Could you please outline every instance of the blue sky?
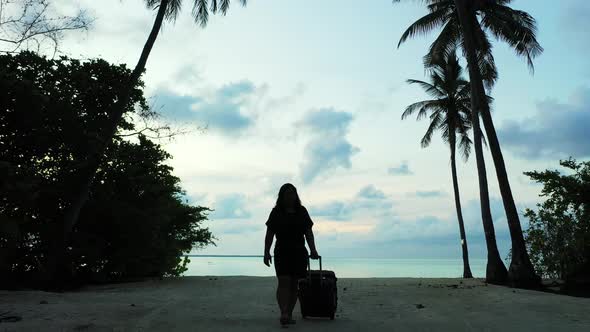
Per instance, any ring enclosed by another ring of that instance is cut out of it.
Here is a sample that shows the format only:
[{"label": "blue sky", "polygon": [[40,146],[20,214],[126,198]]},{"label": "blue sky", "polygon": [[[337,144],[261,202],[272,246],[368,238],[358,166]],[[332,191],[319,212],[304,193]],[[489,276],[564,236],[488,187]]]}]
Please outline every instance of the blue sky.
[{"label": "blue sky", "polygon": [[[428,149],[421,149],[419,143],[428,123],[399,119],[405,106],[426,97],[418,87],[405,84],[407,78],[425,79],[421,59],[435,34],[411,40],[397,50],[397,39],[408,25],[426,12],[417,0],[394,5],[388,0],[357,1],[251,0],[245,9],[234,4],[226,17],[213,17],[205,30],[191,22],[189,1],[175,24],[166,24],[152,52],[144,78],[150,102],[161,111],[164,121],[180,126],[208,129],[176,138],[164,146],[174,157],[170,162],[181,180],[191,202],[214,208],[207,224],[218,239],[218,245],[199,252],[213,254],[262,254],[264,225],[281,184],[292,181],[298,188],[303,202],[312,214],[319,252],[325,256],[368,257],[461,257],[452,191],[448,151],[437,135]],[[532,76],[525,63],[502,43],[495,43],[495,54],[501,75],[494,92],[494,115],[518,209],[535,206],[541,188],[522,175],[524,171],[557,167],[558,159],[572,155],[584,160],[590,157],[590,135],[586,134],[590,121],[590,62],[587,58],[590,5],[584,0],[546,1],[516,0],[512,7],[528,11],[539,21],[539,39],[546,52],[535,61],[535,72]],[[66,55],[84,58],[100,57],[134,67],[155,16],[138,0],[71,1],[56,0],[57,9],[64,13],[80,8],[88,9],[97,20],[89,34],[70,34],[61,47]],[[485,257],[485,246],[479,211],[477,180],[473,159],[458,166],[468,241],[472,257]],[[508,253],[509,239],[491,159],[487,159],[493,215],[502,257]]]}]

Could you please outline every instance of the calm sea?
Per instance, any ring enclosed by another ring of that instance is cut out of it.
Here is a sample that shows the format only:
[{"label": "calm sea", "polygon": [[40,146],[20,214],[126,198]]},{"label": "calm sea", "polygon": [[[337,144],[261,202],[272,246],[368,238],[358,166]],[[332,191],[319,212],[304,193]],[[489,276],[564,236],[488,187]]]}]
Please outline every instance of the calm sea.
[{"label": "calm sea", "polygon": [[[371,258],[336,258],[322,257],[323,269],[335,271],[337,276],[342,278],[392,277],[454,278],[462,276],[463,268],[462,259],[393,259]],[[190,263],[185,276],[274,276],[274,266],[266,267],[262,261],[262,257],[245,256],[211,256],[189,255]],[[486,259],[470,259],[470,265],[474,277],[485,277]],[[312,269],[318,269],[318,261],[312,261]]]}]

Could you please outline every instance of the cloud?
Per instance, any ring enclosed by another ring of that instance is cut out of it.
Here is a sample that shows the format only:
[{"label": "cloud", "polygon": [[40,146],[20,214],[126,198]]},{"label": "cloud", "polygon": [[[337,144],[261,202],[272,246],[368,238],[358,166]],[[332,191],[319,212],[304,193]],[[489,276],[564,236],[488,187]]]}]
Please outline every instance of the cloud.
[{"label": "cloud", "polygon": [[347,221],[351,220],[357,216],[363,216],[384,217],[393,215],[392,207],[394,206],[393,201],[373,185],[369,185],[360,189],[354,197],[348,200],[334,201],[321,205],[310,206],[309,211],[312,216],[325,217],[334,220],[343,221]]},{"label": "cloud", "polygon": [[[446,218],[427,215],[404,218],[392,215],[377,220],[375,226],[367,236],[356,236],[354,246],[360,248],[380,248],[380,251],[385,251],[384,256],[405,258],[412,257],[461,257],[461,251],[458,224],[455,214]],[[480,257],[485,258],[487,253],[484,233],[482,224],[479,200],[467,200],[463,206],[463,214],[469,248],[471,257]],[[506,257],[511,243],[501,198],[493,197],[489,199],[496,236],[497,244],[502,258]],[[526,219],[521,215],[521,223],[525,229]],[[377,250],[370,250],[370,256],[374,256]],[[524,211],[524,206],[518,206],[519,211]],[[413,246],[413,250],[406,249]]]},{"label": "cloud", "polygon": [[446,195],[447,194],[441,191],[417,191],[416,190],[415,195],[421,198],[436,198],[441,197]]},{"label": "cloud", "polygon": [[317,205],[309,207],[309,211],[312,216],[324,217],[328,217],[332,219],[339,220],[347,220],[351,218],[353,210],[352,206],[349,202],[339,201],[334,201],[323,205]]},{"label": "cloud", "polygon": [[413,173],[409,168],[408,162],[407,161],[403,161],[402,163],[397,166],[391,167],[388,170],[388,174],[393,175],[405,176],[406,175],[412,175]]},{"label": "cloud", "polygon": [[193,105],[201,103],[202,99],[198,97],[176,95],[172,93],[163,91],[157,93],[155,97],[155,109],[163,114],[165,117],[181,121],[191,121],[196,120],[196,115],[193,109]]},{"label": "cloud", "polygon": [[247,219],[252,216],[251,212],[247,210],[246,205],[246,197],[242,194],[234,193],[223,195],[217,197],[216,201],[212,204],[212,208],[214,211],[211,215],[211,219]]},{"label": "cloud", "polygon": [[582,89],[574,95],[568,103],[561,103],[554,100],[547,100],[537,104],[537,115],[519,122],[511,121],[504,124],[498,132],[502,145],[510,149],[516,154],[527,159],[546,159],[566,158],[570,156],[581,158],[590,156],[590,136],[588,132],[590,125],[590,89]]},{"label": "cloud", "polygon": [[296,126],[308,132],[311,137],[304,149],[304,161],[301,167],[301,175],[304,183],[310,183],[318,176],[332,170],[339,168],[351,169],[352,164],[350,158],[360,150],[351,144],[346,137],[351,122],[353,118],[351,114],[346,112],[337,111],[332,108],[322,108],[322,109],[311,111],[306,114],[303,119],[296,124]]},{"label": "cloud", "polygon": [[249,98],[254,94],[256,89],[252,82],[248,81],[242,81],[240,82],[227,84],[216,90],[210,98],[205,98],[190,96],[184,96],[176,95],[170,92],[162,91],[156,93],[155,104],[156,109],[162,112],[165,117],[181,121],[190,121],[198,122],[200,126],[205,126],[212,130],[220,132],[223,134],[233,136],[238,135],[247,129],[254,125],[254,117],[250,114],[246,114],[244,110],[247,106]]},{"label": "cloud", "polygon": [[218,90],[217,94],[221,99],[228,100],[232,101],[238,99],[245,94],[250,94],[254,92],[255,88],[252,82],[248,81],[240,81],[240,82],[228,84],[225,85]]},{"label": "cloud", "polygon": [[384,193],[380,190],[379,190],[373,185],[368,185],[360,190],[358,194],[359,197],[370,199],[385,199],[386,197]]},{"label": "cloud", "polygon": [[300,122],[304,126],[314,131],[320,131],[326,133],[331,133],[337,135],[344,135],[348,132],[348,127],[353,118],[351,113],[337,111],[332,108],[323,108],[315,111],[308,112]]}]

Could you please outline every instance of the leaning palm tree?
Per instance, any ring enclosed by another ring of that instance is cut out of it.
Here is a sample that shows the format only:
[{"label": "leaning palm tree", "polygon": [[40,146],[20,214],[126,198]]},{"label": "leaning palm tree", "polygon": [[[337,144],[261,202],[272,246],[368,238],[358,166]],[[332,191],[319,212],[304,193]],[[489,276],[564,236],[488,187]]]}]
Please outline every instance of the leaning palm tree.
[{"label": "leaning palm tree", "polygon": [[430,120],[428,128],[421,141],[422,148],[429,147],[433,135],[436,130],[441,131],[441,136],[444,142],[450,146],[450,160],[456,210],[460,234],[464,269],[463,270],[463,278],[472,278],[472,273],[470,269],[468,254],[468,248],[462,213],[456,165],[457,134],[460,138],[458,146],[465,160],[469,157],[472,143],[467,132],[471,129],[470,88],[469,83],[462,76],[462,68],[455,53],[451,51],[446,58],[441,58],[429,68],[430,76],[430,82],[412,79],[406,80],[410,84],[419,84],[433,99],[426,100],[414,103],[408,106],[402,114],[402,120],[416,113],[419,120],[428,116]]},{"label": "leaning palm tree", "polygon": [[[426,64],[447,53],[457,45],[461,45],[468,63],[472,93],[472,108],[474,118],[481,116],[490,146],[512,241],[512,258],[509,270],[509,278],[514,286],[531,287],[538,285],[540,279],[536,274],[527,253],[518,214],[510,186],[503,157],[486,98],[485,87],[491,88],[497,78],[497,72],[492,52],[492,45],[489,38],[490,34],[510,45],[518,55],[525,58],[531,70],[533,70],[533,59],[542,53],[543,49],[536,39],[536,20],[524,11],[515,10],[509,7],[511,0],[425,0],[429,13],[418,20],[405,31],[400,40],[400,44],[410,37],[429,32],[441,26],[441,32],[431,46],[425,60]],[[484,160],[479,155],[476,139],[475,149],[477,159]],[[474,131],[477,136],[479,124],[474,123]],[[478,161],[478,173],[482,175],[480,168],[484,167]]]},{"label": "leaning palm tree", "polygon": [[[46,278],[52,281],[59,281],[62,272],[65,259],[65,247],[73,228],[77,222],[80,212],[86,201],[91,186],[105,150],[112,140],[122,119],[124,111],[130,100],[130,94],[138,83],[140,77],[144,70],[149,56],[165,19],[174,21],[180,12],[183,0],[146,0],[147,7],[157,11],[154,23],[139,59],[127,83],[127,89],[121,93],[118,99],[108,111],[111,117],[110,121],[99,135],[97,146],[88,155],[81,168],[77,171],[78,186],[72,190],[72,198],[65,208],[62,227],[57,229],[46,267]],[[193,0],[193,8],[192,13],[196,23],[202,27],[206,26],[210,13],[214,14],[219,13],[225,15],[229,8],[230,0]],[[247,0],[239,0],[242,5],[246,5]]]}]

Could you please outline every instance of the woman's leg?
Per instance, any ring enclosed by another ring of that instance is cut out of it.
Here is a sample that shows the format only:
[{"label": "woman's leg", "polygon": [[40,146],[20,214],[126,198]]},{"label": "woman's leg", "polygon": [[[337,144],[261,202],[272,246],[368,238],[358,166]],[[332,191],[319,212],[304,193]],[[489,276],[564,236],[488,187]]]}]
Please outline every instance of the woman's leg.
[{"label": "woman's leg", "polygon": [[276,294],[277,300],[281,313],[281,318],[287,318],[289,315],[290,291],[290,276],[278,276],[278,285]]},{"label": "woman's leg", "polygon": [[292,318],[292,314],[297,302],[298,288],[298,278],[294,276],[291,276],[289,282],[289,289],[290,297],[288,305],[288,310],[289,318]]}]

